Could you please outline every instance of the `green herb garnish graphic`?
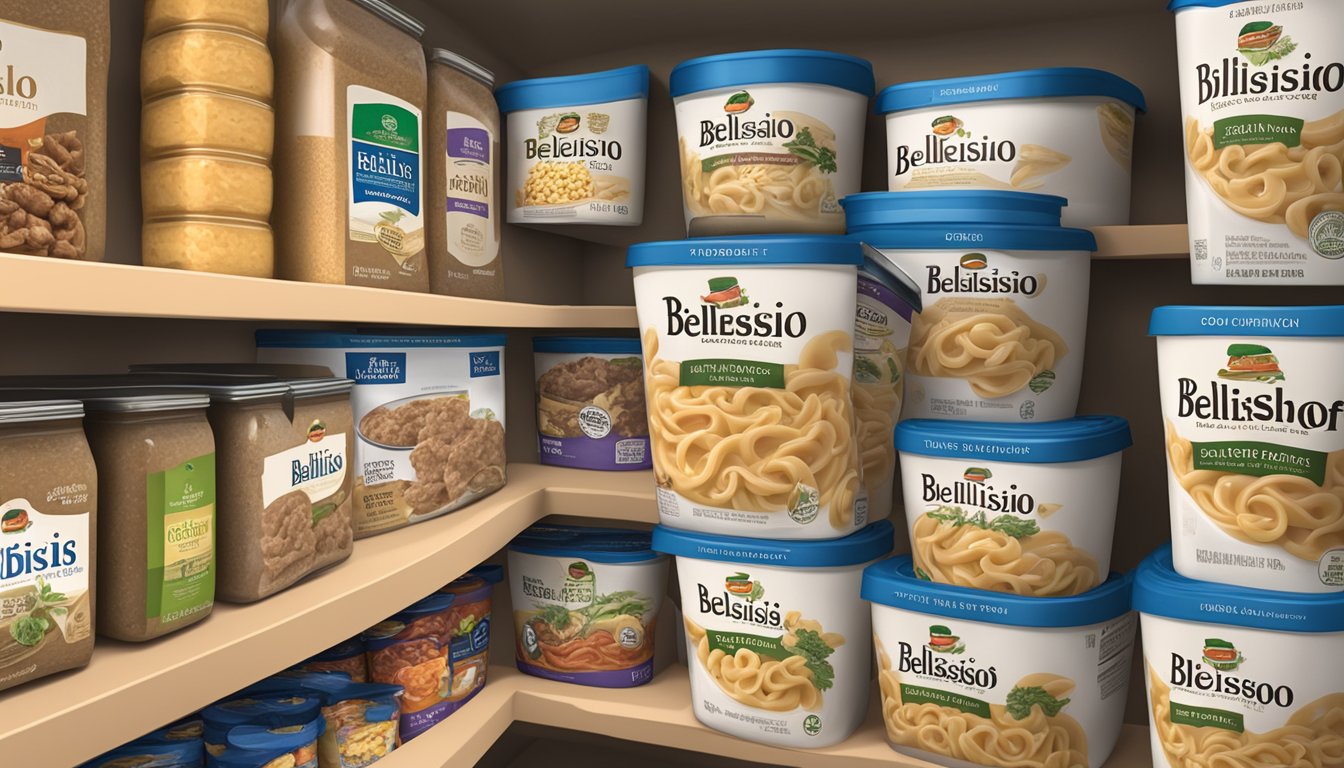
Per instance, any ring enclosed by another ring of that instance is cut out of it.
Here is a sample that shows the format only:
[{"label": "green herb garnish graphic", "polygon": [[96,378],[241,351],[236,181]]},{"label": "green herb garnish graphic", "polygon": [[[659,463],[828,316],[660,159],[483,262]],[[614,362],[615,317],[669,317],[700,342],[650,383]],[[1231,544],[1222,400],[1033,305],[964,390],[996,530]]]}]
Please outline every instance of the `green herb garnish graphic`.
[{"label": "green herb garnish graphic", "polygon": [[15,620],[10,626],[10,633],[15,642],[27,647],[36,646],[42,640],[50,626],[49,620],[44,617],[28,615]]},{"label": "green herb garnish graphic", "polygon": [[745,600],[750,603],[753,603],[760,599],[764,596],[764,592],[763,585],[758,581],[753,584],[751,591],[745,596]]},{"label": "green herb garnish graphic", "polygon": [[1057,699],[1040,687],[1016,687],[1011,690],[1006,699],[1006,711],[1015,719],[1020,720],[1030,716],[1032,706],[1040,706],[1043,713],[1049,717],[1054,717],[1070,702],[1069,698]]},{"label": "green herb garnish graphic", "polygon": [[798,629],[795,634],[797,640],[793,648],[796,654],[806,659],[806,665],[812,672],[812,682],[817,689],[823,691],[833,686],[834,670],[831,664],[825,660],[835,651],[821,637],[817,632],[805,629]]},{"label": "green herb garnish graphic", "polygon": [[930,518],[958,527],[969,525],[991,531],[1002,533],[1013,538],[1022,538],[1040,533],[1035,520],[1023,519],[1011,514],[1003,514],[989,521],[984,511],[970,515],[959,507],[944,506],[927,513]]},{"label": "green herb garnish graphic", "polygon": [[797,131],[793,140],[783,145],[789,152],[817,166],[822,173],[834,173],[837,169],[835,152],[828,148],[819,146],[812,135],[810,129],[805,127]]}]

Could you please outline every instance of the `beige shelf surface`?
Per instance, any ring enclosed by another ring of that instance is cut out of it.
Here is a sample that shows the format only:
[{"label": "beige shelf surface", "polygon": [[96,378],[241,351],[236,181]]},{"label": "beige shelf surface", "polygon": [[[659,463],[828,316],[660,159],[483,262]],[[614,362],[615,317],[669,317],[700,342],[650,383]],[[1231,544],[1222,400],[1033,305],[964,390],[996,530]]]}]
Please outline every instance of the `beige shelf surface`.
[{"label": "beige shelf surface", "polygon": [[[651,472],[590,472],[512,463],[506,487],[478,503],[435,520],[356,542],[351,559],[263,602],[242,606],[219,604],[205,622],[155,642],[137,645],[99,639],[91,665],[0,694],[0,765],[9,765],[8,757],[25,756],[24,768],[67,768],[195,710],[250,683],[281,670],[376,623],[420,597],[429,594],[505,546],[519,531],[548,515],[656,523]],[[502,690],[486,688],[474,713],[485,711]]]},{"label": "beige shelf surface", "polygon": [[[801,768],[874,768],[898,765],[914,768],[934,768],[934,764],[894,752],[886,743],[876,700],[870,705],[867,720],[853,736],[837,746],[816,750],[801,750],[768,746],[738,739],[702,726],[693,715],[687,668],[673,663],[645,686],[625,690],[592,688],[545,680],[520,673],[509,663],[493,663],[488,683],[479,695],[444,723],[426,732],[378,764],[382,768],[466,768],[478,761],[513,721],[520,721],[609,736],[652,745],[688,750],[741,760]],[[1143,726],[1126,725],[1116,749],[1102,768],[1150,768],[1151,758],[1147,730]]]},{"label": "beige shelf surface", "polygon": [[1093,258],[1122,260],[1131,259],[1186,259],[1189,251],[1188,230],[1186,224],[1166,224],[1162,225],[1142,225],[1097,227],[1092,229],[1099,247]]},{"label": "beige shelf surface", "polygon": [[622,328],[635,326],[634,307],[545,305],[461,298],[360,287],[303,283],[116,264],[86,263],[0,253],[0,312],[23,312],[140,317],[439,325],[535,328]]}]

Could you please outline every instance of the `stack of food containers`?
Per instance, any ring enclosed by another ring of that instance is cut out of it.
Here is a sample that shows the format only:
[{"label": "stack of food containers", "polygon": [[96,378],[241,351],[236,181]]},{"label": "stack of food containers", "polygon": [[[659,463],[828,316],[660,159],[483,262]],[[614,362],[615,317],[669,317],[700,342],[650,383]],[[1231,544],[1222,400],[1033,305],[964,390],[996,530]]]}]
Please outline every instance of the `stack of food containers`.
[{"label": "stack of food containers", "polygon": [[274,271],[274,247],[269,221],[272,205],[272,175],[270,166],[274,137],[272,59],[266,43],[270,8],[265,0],[225,3],[147,2],[141,64],[142,118],[142,203],[144,211],[143,260],[146,265],[270,278]]}]

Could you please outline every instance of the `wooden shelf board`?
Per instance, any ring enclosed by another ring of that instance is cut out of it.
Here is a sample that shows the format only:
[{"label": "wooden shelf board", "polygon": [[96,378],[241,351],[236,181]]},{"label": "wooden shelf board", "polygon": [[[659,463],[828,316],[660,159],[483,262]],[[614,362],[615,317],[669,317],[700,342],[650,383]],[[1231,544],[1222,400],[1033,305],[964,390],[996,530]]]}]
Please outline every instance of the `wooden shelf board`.
[{"label": "wooden shelf board", "polygon": [[1188,256],[1189,247],[1187,226],[1182,224],[1095,227],[1091,229],[1097,239],[1098,249],[1093,259],[1114,260],[1182,259]]}]

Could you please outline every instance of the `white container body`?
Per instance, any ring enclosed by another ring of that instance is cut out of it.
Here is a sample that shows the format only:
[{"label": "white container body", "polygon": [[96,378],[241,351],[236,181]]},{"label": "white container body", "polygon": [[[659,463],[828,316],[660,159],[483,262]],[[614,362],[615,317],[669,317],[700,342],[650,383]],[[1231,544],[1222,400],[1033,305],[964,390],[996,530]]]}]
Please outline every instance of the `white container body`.
[{"label": "white container body", "polygon": [[1069,200],[1061,215],[1064,227],[1086,227],[1129,224],[1134,105],[1109,97],[1079,96],[1000,100],[952,104],[887,113],[886,120],[889,190],[897,192],[934,189],[1005,190],[1055,195]]},{"label": "white container body", "polygon": [[893,440],[895,426],[901,414],[906,378],[906,362],[911,324],[901,313],[902,300],[865,270],[860,270],[855,321],[855,367],[853,395],[858,428],[857,436],[870,521],[888,518],[892,514],[895,475],[897,459]]},{"label": "white container body", "polygon": [[[867,96],[834,86],[804,83],[747,84],[698,92],[674,98],[679,144],[683,203],[689,236],[801,232],[844,234],[845,226],[839,199],[860,189]],[[750,103],[744,111],[738,105]]]},{"label": "white container body", "polygon": [[[889,743],[896,751],[947,766],[1064,765],[1102,766],[1114,747],[1123,723],[1137,616],[1130,612],[1105,623],[1069,628],[1019,627],[925,614],[875,603],[872,609],[883,717]],[[1052,717],[1041,704],[1018,704],[1013,689],[1039,688],[1064,704]],[[968,598],[965,607],[993,612],[1003,608]],[[1012,751],[1029,738],[1026,755]]]},{"label": "white container body", "polygon": [[965,233],[964,249],[879,249],[922,288],[924,310],[914,315],[907,361],[907,380],[902,417],[1001,422],[1055,421],[1075,416],[1082,374],[1089,290],[1090,254],[1085,251],[972,250],[980,233]]},{"label": "white container body", "polygon": [[[850,534],[867,524],[867,501],[862,491],[851,391],[857,269],[853,266],[803,264],[770,266],[723,264],[703,267],[635,267],[634,286],[647,373],[646,392],[660,521],[671,527],[717,534],[782,539],[830,539]],[[704,302],[714,281],[733,279],[740,297],[714,304]],[[790,457],[811,457],[806,466]],[[762,408],[777,408],[764,420]],[[806,398],[784,389],[790,384]],[[726,439],[733,450],[718,446]]]},{"label": "white container body", "polygon": [[[915,567],[932,581],[984,590],[1042,597],[1075,595],[1098,586],[1109,575],[1121,466],[1121,452],[1082,461],[1038,464],[929,456],[903,451],[900,457],[906,515]],[[965,519],[986,521],[990,527],[966,524]],[[955,424],[947,439],[955,441]],[[1002,518],[1007,524],[994,526]]]},{"label": "white container body", "polygon": [[[678,556],[677,565],[681,591],[693,709],[697,718],[708,727],[748,740],[778,746],[813,748],[829,746],[847,739],[865,718],[870,688],[870,616],[859,594],[863,565],[820,568],[769,567],[753,562],[731,563]],[[819,690],[814,673],[793,650],[800,630],[812,633],[834,651],[823,659],[834,671],[830,686]],[[729,583],[750,585],[751,592],[729,591]]]},{"label": "white container body", "polygon": [[1344,161],[1344,35],[1344,6],[1332,0],[1304,0],[1292,3],[1236,3],[1220,7],[1187,7],[1176,11],[1179,79],[1185,142],[1185,170],[1192,281],[1197,284],[1298,285],[1344,285],[1344,187],[1341,183],[1341,165]]},{"label": "white container body", "polygon": [[563,107],[518,110],[507,114],[508,185],[504,193],[509,224],[589,224],[636,226],[642,222],[645,189],[646,125],[647,99],[637,98],[612,102]]},{"label": "white container body", "polygon": [[[1336,662],[1344,644],[1344,632],[1304,632],[1276,631],[1174,619],[1142,614],[1144,673],[1148,696],[1153,767],[1172,768],[1209,764],[1232,765],[1279,764],[1268,755],[1287,755],[1292,764],[1324,768],[1338,763],[1344,716],[1344,666]],[[1225,661],[1206,658],[1208,640],[1217,641],[1212,651],[1234,657]]]},{"label": "white container body", "polygon": [[[1340,382],[1344,380],[1344,338],[1225,336],[1159,336],[1157,343],[1160,394],[1165,430],[1174,570],[1189,578],[1273,590],[1300,592],[1344,592],[1344,522],[1339,515],[1344,502],[1344,403]],[[1260,374],[1264,380],[1246,379],[1228,369],[1232,345],[1257,345],[1276,359],[1281,378],[1270,372]]]}]

